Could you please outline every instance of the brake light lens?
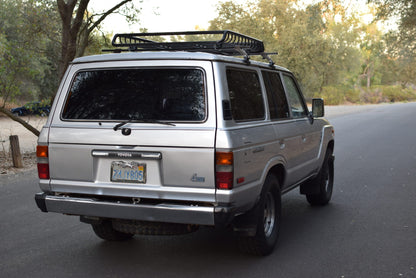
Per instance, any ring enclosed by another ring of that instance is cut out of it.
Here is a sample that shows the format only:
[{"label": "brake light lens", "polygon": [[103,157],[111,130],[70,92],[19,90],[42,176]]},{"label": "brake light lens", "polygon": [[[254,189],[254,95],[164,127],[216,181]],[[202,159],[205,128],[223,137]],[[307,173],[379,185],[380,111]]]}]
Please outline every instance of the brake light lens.
[{"label": "brake light lens", "polygon": [[229,190],[233,188],[233,153],[231,152],[216,152],[216,158],[215,156],[216,164],[216,188],[219,189],[224,189]]},{"label": "brake light lens", "polygon": [[49,179],[49,164],[45,164],[39,163],[37,165],[38,171],[38,175],[39,179]]},{"label": "brake light lens", "polygon": [[38,144],[36,152],[37,156],[37,161],[38,175],[39,179],[48,179],[50,178],[49,169],[48,150],[48,146],[39,146]]}]

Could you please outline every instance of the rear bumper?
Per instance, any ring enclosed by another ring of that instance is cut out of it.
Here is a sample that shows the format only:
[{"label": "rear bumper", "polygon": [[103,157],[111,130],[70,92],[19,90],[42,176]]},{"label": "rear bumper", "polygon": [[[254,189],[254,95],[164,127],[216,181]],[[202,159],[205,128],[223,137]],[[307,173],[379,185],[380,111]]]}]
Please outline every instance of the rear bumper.
[{"label": "rear bumper", "polygon": [[224,206],[195,206],[165,203],[153,204],[137,204],[123,203],[115,201],[103,201],[90,198],[80,198],[49,195],[46,193],[37,193],[35,197],[36,202],[41,211],[46,212],[53,212],[73,215],[101,217],[106,218],[123,219],[149,221],[187,224],[210,225],[223,226],[232,221],[234,209]]}]

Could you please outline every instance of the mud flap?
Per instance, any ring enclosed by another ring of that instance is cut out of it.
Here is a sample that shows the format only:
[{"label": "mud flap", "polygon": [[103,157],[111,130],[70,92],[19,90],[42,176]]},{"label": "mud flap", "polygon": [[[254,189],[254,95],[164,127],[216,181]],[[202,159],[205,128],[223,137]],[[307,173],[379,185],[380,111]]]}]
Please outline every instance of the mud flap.
[{"label": "mud flap", "polygon": [[257,217],[259,208],[258,201],[257,204],[249,211],[242,215],[237,216],[234,220],[233,223],[233,231],[237,234],[241,236],[247,236],[251,237],[256,235],[257,227]]}]

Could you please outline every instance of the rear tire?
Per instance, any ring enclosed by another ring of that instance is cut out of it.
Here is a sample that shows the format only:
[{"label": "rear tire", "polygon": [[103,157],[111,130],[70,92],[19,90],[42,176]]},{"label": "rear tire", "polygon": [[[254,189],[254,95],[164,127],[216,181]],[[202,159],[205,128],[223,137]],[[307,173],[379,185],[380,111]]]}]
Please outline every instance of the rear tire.
[{"label": "rear tire", "polygon": [[327,151],[323,165],[318,175],[313,182],[318,184],[319,188],[319,192],[315,194],[306,194],[307,201],[313,206],[323,206],[328,204],[331,199],[333,190],[334,176],[334,160],[331,149]]},{"label": "rear tire", "polygon": [[279,183],[277,179],[274,175],[268,175],[264,184],[259,203],[255,208],[256,232],[255,236],[250,236],[240,237],[240,249],[244,252],[255,255],[264,256],[269,255],[273,250],[277,242],[280,228],[281,210],[281,197]]},{"label": "rear tire", "polygon": [[134,234],[126,233],[121,232],[114,229],[112,225],[112,221],[110,220],[103,220],[101,223],[97,224],[92,224],[93,231],[94,231],[96,235],[102,239],[109,241],[122,241],[130,239],[134,236]]}]

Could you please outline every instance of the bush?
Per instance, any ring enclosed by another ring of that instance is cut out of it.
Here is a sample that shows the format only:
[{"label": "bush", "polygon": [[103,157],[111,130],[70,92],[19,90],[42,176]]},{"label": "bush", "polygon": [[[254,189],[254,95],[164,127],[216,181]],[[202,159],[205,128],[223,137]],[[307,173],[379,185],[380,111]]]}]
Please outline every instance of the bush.
[{"label": "bush", "polygon": [[383,95],[386,99],[387,102],[406,101],[406,96],[403,94],[402,89],[400,86],[377,86],[376,88],[382,91]]},{"label": "bush", "polygon": [[367,103],[376,104],[381,103],[389,101],[388,100],[383,94],[380,88],[371,88],[369,89],[362,89],[360,95],[360,102]]},{"label": "bush", "polygon": [[408,99],[408,101],[416,101],[416,90],[411,88],[408,88],[404,89],[404,92]]},{"label": "bush", "polygon": [[345,102],[345,95],[344,90],[341,89],[333,86],[322,87],[322,91],[323,92],[314,94],[314,97],[319,98],[323,98],[325,102],[325,104],[330,105],[337,105],[341,104]]},{"label": "bush", "polygon": [[322,98],[325,100],[325,104],[330,105],[337,105],[347,103],[369,103],[373,104],[389,102],[395,102],[416,101],[416,90],[412,88],[406,88],[404,89],[400,86],[374,86],[369,89],[365,88],[359,88],[353,89],[341,88],[333,86],[327,86],[322,88],[322,93],[315,93],[314,97],[318,98]]},{"label": "bush", "polygon": [[360,103],[360,90],[356,89],[350,89],[345,91],[345,100],[350,103]]},{"label": "bush", "polygon": [[374,90],[375,89],[381,91],[383,98],[384,96],[385,102],[400,102],[411,101],[416,100],[416,91],[410,88],[402,88],[401,86],[395,85],[397,86],[376,86],[372,89]]}]

